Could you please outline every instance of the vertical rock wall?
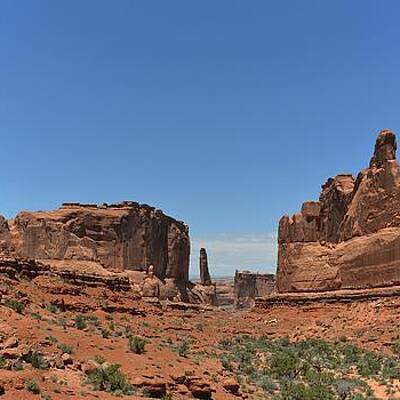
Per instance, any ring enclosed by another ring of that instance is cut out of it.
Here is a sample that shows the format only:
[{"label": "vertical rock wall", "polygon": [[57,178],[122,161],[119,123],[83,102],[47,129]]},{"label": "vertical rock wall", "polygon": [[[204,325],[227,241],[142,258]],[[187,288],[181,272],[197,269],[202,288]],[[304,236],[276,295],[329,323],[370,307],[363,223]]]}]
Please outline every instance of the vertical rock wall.
[{"label": "vertical rock wall", "polygon": [[57,210],[45,212],[21,212],[11,221],[0,220],[0,251],[18,256],[43,260],[81,260],[97,262],[106,269],[117,271],[129,270],[146,271],[149,265],[154,265],[154,274],[161,279],[170,278],[180,282],[188,282],[190,244],[188,228],[185,224],[165,215],[161,211],[149,206],[131,202],[125,202],[120,204],[98,206],[73,203],[67,203]]},{"label": "vertical rock wall", "polygon": [[318,202],[307,202],[303,204],[301,212],[292,216],[283,216],[280,221],[278,238],[279,246],[278,258],[277,287],[280,292],[313,291],[365,288],[396,285],[400,283],[400,251],[398,246],[400,242],[400,170],[396,158],[396,137],[391,131],[385,130],[379,133],[369,167],[361,171],[355,180],[351,175],[343,174],[329,179],[322,187],[322,191]]}]

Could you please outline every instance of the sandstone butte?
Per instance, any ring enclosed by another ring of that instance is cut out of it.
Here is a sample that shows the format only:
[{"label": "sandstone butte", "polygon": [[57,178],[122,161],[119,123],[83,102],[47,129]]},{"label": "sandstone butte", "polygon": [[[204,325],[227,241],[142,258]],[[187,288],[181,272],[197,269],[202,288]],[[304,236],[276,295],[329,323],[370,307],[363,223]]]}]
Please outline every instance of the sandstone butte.
[{"label": "sandstone butte", "polygon": [[[94,204],[64,203],[61,208],[53,211],[21,212],[12,220],[7,220],[0,215],[0,256],[7,257],[30,258],[56,269],[68,269],[80,273],[104,274],[110,276],[114,273],[126,272],[128,276],[139,279],[143,277],[149,266],[153,265],[155,276],[160,280],[170,282],[181,294],[185,298],[188,279],[190,248],[189,229],[185,224],[165,215],[162,211],[149,206],[127,201],[122,203],[98,206]],[[128,273],[143,272],[135,275]]]},{"label": "sandstone butte", "polygon": [[277,277],[277,289],[279,293],[300,292],[317,292],[348,289],[367,289],[400,285],[400,170],[396,158],[396,138],[393,132],[383,129],[376,139],[375,149],[368,168],[363,169],[355,179],[349,174],[341,174],[329,179],[322,186],[322,190],[318,201],[310,201],[303,203],[300,212],[290,217],[286,215],[280,219],[278,238],[279,243]]}]

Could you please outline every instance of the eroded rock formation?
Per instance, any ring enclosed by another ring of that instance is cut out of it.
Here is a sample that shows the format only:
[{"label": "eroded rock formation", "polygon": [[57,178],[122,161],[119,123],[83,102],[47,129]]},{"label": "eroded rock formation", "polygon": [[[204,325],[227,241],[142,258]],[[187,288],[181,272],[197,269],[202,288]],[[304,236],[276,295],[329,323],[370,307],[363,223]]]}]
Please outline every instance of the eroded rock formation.
[{"label": "eroded rock formation", "polygon": [[69,263],[79,261],[92,262],[109,271],[145,271],[153,264],[154,275],[162,280],[171,279],[178,285],[185,285],[188,281],[190,245],[188,228],[185,224],[167,216],[155,208],[133,202],[124,202],[119,204],[97,206],[74,203],[66,203],[60,208],[54,211],[26,212],[19,213],[14,220],[6,221],[4,217],[0,217],[0,252],[5,256],[25,257],[43,261],[50,265],[54,262],[64,261]]},{"label": "eroded rock formation", "polygon": [[279,242],[277,287],[280,292],[305,291],[320,291],[336,289],[357,289],[398,285],[400,281],[400,169],[396,159],[396,137],[391,131],[385,130],[379,133],[369,167],[361,171],[355,180],[351,175],[339,175],[330,179],[323,185],[319,201],[304,203],[300,213],[282,217],[279,224]]},{"label": "eroded rock formation", "polygon": [[208,263],[208,259],[207,252],[205,248],[201,248],[200,251],[199,263],[200,277],[200,282],[194,285],[192,289],[192,294],[197,297],[202,304],[217,305],[218,303],[216,291],[216,285],[212,282],[209,270]]},{"label": "eroded rock formation", "polygon": [[208,266],[208,259],[207,252],[205,248],[201,248],[200,251],[199,263],[200,271],[200,276],[201,284],[207,286],[212,284]]},{"label": "eroded rock formation", "polygon": [[267,296],[273,293],[275,289],[275,274],[259,273],[247,271],[236,271],[234,279],[234,302],[235,308],[243,308],[252,307],[254,304],[255,298]]}]

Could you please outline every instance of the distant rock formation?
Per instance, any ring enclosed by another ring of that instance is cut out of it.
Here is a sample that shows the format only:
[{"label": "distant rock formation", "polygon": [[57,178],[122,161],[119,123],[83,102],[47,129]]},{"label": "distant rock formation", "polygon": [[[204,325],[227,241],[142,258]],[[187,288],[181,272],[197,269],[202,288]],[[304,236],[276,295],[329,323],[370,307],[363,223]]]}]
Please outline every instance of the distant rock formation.
[{"label": "distant rock formation", "polygon": [[318,202],[304,202],[301,212],[290,217],[286,215],[280,219],[278,237],[279,247],[278,258],[277,287],[279,292],[314,291],[322,291],[338,289],[357,289],[400,285],[400,169],[396,159],[396,139],[394,133],[387,129],[379,133],[369,167],[361,171],[355,180],[351,175],[345,174],[330,178],[322,187],[322,191]]},{"label": "distant rock formation", "polygon": [[254,306],[255,297],[263,297],[272,294],[275,290],[275,274],[259,273],[247,271],[236,271],[234,279],[234,304],[235,308],[246,308]]},{"label": "distant rock formation", "polygon": [[201,284],[207,286],[211,285],[212,283],[209,271],[208,264],[208,259],[207,252],[205,248],[201,248],[200,251],[200,256],[199,260],[200,268],[200,276]]},{"label": "distant rock formation", "polygon": [[152,207],[134,202],[122,202],[124,203],[97,206],[92,204],[64,203],[61,208],[53,211],[21,212],[12,220],[6,221],[4,217],[0,217],[0,255],[30,258],[43,261],[50,265],[61,260],[70,263],[80,261],[92,262],[107,270],[115,272],[128,271],[146,271],[151,264],[155,276],[161,280],[171,279],[179,286],[185,286],[188,282],[190,244],[188,227],[184,223],[167,216],[163,212]]},{"label": "distant rock formation", "polygon": [[208,263],[208,259],[207,252],[205,248],[201,248],[200,251],[199,263],[200,275],[200,283],[195,284],[192,290],[193,294],[199,298],[201,303],[206,304],[213,305],[217,305],[218,303],[216,291],[216,285],[212,283],[211,277],[209,272]]}]

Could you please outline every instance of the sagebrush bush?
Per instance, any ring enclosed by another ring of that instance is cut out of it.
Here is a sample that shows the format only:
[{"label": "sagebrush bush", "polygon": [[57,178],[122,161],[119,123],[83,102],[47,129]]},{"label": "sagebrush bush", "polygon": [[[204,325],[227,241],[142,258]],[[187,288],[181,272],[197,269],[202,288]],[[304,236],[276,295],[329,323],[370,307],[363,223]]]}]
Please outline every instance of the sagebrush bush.
[{"label": "sagebrush bush", "polygon": [[36,351],[32,351],[23,357],[24,361],[32,365],[33,368],[40,369],[47,369],[49,366],[47,362],[45,362],[45,361],[40,353]]},{"label": "sagebrush bush", "polygon": [[15,311],[20,314],[23,314],[24,308],[25,310],[25,305],[21,302],[17,300],[13,299],[7,299],[4,304]]},{"label": "sagebrush bush", "polygon": [[88,327],[87,326],[86,320],[84,316],[80,314],[77,314],[75,318],[75,327],[78,329],[82,330]]},{"label": "sagebrush bush", "polygon": [[189,353],[190,349],[190,343],[187,339],[183,339],[179,344],[175,346],[175,349],[178,355],[182,357],[187,357]]},{"label": "sagebrush bush", "polygon": [[113,364],[109,365],[103,364],[98,367],[90,370],[87,373],[87,383],[91,384],[95,390],[104,391],[116,394],[120,394],[129,395],[134,393],[134,388],[129,382],[125,375],[120,371],[120,364]]},{"label": "sagebrush bush", "polygon": [[39,385],[34,379],[30,379],[25,381],[25,388],[30,392],[36,394],[40,394],[41,392],[41,390]]},{"label": "sagebrush bush", "polygon": [[133,335],[128,338],[129,343],[129,347],[132,352],[136,354],[140,354],[144,353],[146,344],[146,340],[143,338],[135,335]]},{"label": "sagebrush bush", "polygon": [[73,352],[73,347],[69,345],[65,344],[62,344],[62,343],[57,346],[62,353],[72,354]]}]

